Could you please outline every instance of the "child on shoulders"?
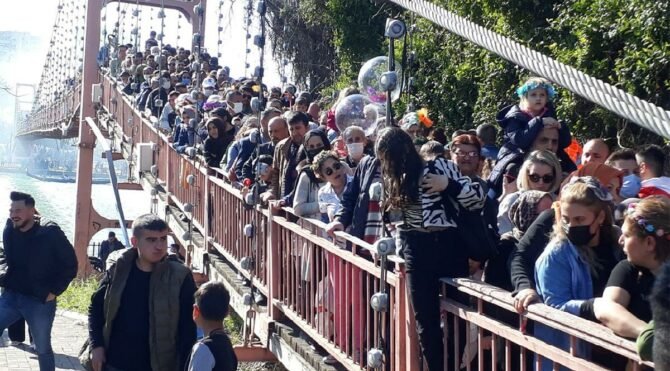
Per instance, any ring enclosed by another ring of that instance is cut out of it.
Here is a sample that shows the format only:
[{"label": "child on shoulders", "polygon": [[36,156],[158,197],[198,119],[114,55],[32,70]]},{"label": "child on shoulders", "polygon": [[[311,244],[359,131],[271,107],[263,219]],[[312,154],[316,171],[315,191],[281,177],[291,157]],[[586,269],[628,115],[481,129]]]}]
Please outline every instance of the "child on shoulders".
[{"label": "child on shoulders", "polygon": [[571,137],[568,127],[557,120],[555,110],[552,101],[556,94],[552,85],[545,79],[534,77],[525,82],[516,92],[520,100],[519,105],[511,105],[504,108],[498,113],[496,118],[504,133],[504,143],[498,156],[499,160],[507,153],[520,149],[525,152],[529,150],[541,130],[546,127],[556,127],[559,131],[559,150],[570,145]]}]

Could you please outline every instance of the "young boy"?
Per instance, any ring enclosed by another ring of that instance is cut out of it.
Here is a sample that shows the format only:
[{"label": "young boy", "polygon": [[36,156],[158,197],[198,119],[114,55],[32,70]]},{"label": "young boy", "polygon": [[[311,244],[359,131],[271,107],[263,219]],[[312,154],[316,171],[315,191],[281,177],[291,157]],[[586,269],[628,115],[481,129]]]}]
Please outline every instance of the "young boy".
[{"label": "young boy", "polygon": [[225,333],[223,327],[223,321],[228,313],[230,294],[221,282],[209,282],[202,285],[195,293],[195,303],[193,307],[193,319],[197,326],[203,330],[205,337],[194,345],[190,356],[187,371],[233,371],[237,369],[237,359],[234,353],[230,339]]}]

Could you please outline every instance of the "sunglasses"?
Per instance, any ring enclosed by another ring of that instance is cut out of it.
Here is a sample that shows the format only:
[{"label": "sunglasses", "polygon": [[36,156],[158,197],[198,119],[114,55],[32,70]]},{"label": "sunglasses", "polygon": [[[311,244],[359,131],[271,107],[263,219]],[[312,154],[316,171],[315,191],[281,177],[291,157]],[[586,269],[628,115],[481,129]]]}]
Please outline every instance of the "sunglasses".
[{"label": "sunglasses", "polygon": [[531,182],[535,183],[539,183],[541,179],[544,184],[550,184],[554,181],[555,177],[556,176],[548,174],[540,176],[539,174],[529,174],[529,178]]},{"label": "sunglasses", "polygon": [[338,162],[334,164],[332,168],[324,168],[323,171],[324,175],[329,176],[331,176],[335,171],[339,171],[342,167],[342,163]]}]

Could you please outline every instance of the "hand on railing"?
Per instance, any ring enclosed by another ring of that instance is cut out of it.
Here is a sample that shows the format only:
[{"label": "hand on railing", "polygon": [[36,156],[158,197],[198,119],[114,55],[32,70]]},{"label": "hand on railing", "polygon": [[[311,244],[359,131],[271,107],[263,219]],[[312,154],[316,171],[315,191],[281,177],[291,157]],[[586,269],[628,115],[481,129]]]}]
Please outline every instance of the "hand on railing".
[{"label": "hand on railing", "polygon": [[522,290],[515,296],[514,303],[515,308],[518,313],[524,313],[527,309],[529,305],[534,303],[541,302],[540,297],[534,289],[527,288]]},{"label": "hand on railing", "polygon": [[326,226],[326,232],[334,241],[336,238],[335,233],[339,231],[344,231],[344,225],[340,222],[336,220],[330,223]]},{"label": "hand on railing", "polygon": [[286,204],[285,200],[277,200],[269,202],[270,207],[273,212],[279,211],[282,207],[286,206]]}]

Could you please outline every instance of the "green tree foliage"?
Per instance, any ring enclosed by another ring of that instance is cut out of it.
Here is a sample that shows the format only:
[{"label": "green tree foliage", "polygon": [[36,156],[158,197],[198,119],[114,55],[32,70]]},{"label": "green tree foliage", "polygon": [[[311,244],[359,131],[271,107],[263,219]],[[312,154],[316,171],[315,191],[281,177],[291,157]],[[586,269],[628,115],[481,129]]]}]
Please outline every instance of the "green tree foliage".
[{"label": "green tree foliage", "polygon": [[[430,0],[453,12],[483,26],[666,109],[670,107],[670,0]],[[481,123],[494,122],[497,111],[506,104],[516,103],[515,89],[531,73],[417,16],[416,30],[410,37],[418,62],[412,73],[416,81],[416,88],[411,97],[404,96],[399,108],[410,102],[429,108],[433,119],[440,125],[452,129],[473,127]],[[372,56],[385,54],[383,35],[384,19],[389,15],[397,15],[411,25],[411,14],[386,5],[380,0],[373,2],[362,0],[299,0],[299,11],[302,21],[319,29],[331,53],[324,58],[331,64],[327,76],[319,78],[323,88],[338,88],[352,81],[363,62]],[[601,137],[625,146],[660,141],[659,137],[559,87],[558,118],[569,123],[578,138]],[[293,22],[292,18],[284,18],[284,22]]]},{"label": "green tree foliage", "polygon": [[288,58],[293,67],[296,80],[311,90],[345,86],[356,80],[359,68],[366,60],[383,52],[383,30],[386,14],[383,10],[386,6],[382,7],[366,0],[269,0],[270,19],[273,32],[273,46],[275,55]]}]

